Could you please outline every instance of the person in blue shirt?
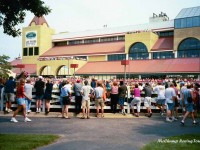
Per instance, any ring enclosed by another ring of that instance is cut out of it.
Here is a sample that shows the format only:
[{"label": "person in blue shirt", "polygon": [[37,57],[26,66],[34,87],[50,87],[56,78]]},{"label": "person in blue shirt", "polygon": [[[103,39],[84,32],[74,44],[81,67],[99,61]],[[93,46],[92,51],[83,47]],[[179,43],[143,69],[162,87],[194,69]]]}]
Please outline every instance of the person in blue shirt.
[{"label": "person in blue shirt", "polygon": [[[64,80],[62,84],[61,93],[61,95],[60,95],[62,98],[63,106],[62,113],[62,117],[68,119],[70,119],[68,111],[68,106],[70,103],[71,90],[69,86],[68,87],[69,81]],[[66,113],[66,116],[63,114]]]},{"label": "person in blue shirt", "polygon": [[6,81],[4,89],[5,91],[6,102],[6,106],[5,111],[9,113],[9,112],[13,111],[11,109],[12,102],[16,101],[15,100],[15,96],[14,91],[16,87],[16,82],[14,81],[12,75],[11,77],[10,75],[9,80]]}]

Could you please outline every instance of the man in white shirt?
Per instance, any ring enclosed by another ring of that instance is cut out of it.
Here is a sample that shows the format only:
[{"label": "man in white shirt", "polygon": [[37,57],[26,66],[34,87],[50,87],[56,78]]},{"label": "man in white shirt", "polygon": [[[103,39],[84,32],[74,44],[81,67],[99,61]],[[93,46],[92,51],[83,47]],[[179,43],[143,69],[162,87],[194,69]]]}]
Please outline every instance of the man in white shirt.
[{"label": "man in white shirt", "polygon": [[95,103],[96,109],[97,117],[99,117],[99,107],[101,107],[101,116],[103,119],[104,115],[104,102],[103,98],[104,88],[103,90],[102,85],[99,81],[97,84],[97,86],[94,90],[95,96]]},{"label": "man in white shirt", "polygon": [[[171,122],[175,120],[178,120],[173,116],[174,106],[175,105],[174,101],[176,97],[176,95],[175,91],[173,87],[174,86],[173,83],[170,83],[170,87],[168,87],[165,91],[165,96],[168,110],[167,108],[167,114],[166,121]],[[171,117],[172,119],[172,120],[170,119]]]},{"label": "man in white shirt", "polygon": [[156,100],[156,103],[161,110],[161,116],[165,115],[164,114],[165,104],[166,106],[165,101],[166,101],[165,96],[165,87],[166,86],[162,85],[162,82],[158,82],[158,84],[155,88],[154,90],[155,92],[158,96]]},{"label": "man in white shirt", "polygon": [[88,82],[86,79],[84,82],[85,85],[81,88],[82,98],[82,107],[83,117],[82,115],[81,119],[85,119],[85,110],[87,114],[87,119],[90,119],[89,115],[90,113],[90,96],[93,92],[93,88],[89,85],[88,86]]}]

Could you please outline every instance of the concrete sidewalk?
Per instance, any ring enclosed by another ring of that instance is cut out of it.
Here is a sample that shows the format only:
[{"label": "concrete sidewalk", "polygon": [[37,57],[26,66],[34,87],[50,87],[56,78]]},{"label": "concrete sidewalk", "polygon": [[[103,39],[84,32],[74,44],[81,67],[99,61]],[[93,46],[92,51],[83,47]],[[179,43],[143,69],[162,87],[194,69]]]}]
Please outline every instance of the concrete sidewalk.
[{"label": "concrete sidewalk", "polygon": [[[120,116],[122,114],[117,114],[114,119],[108,118],[110,116],[108,115],[115,116],[111,114],[106,114],[105,118],[99,118],[92,117],[92,119],[80,119],[76,117],[72,117],[72,119],[61,119],[59,116],[59,112],[55,114],[50,114],[47,118],[44,114],[31,115],[32,122],[24,122],[24,118],[21,116],[17,116],[18,123],[11,123],[10,120],[11,114],[1,115],[0,118],[0,133],[13,134],[56,134],[62,136],[56,142],[46,146],[38,148],[38,150],[78,150],[82,149],[91,150],[100,150],[104,149],[115,150],[137,150],[141,149],[144,145],[152,141],[156,141],[159,139],[171,136],[185,134],[191,134],[200,133],[200,129],[199,125],[196,126],[192,125],[192,121],[189,117],[186,121],[184,127],[180,126],[179,121],[171,123],[165,122],[165,118],[153,115],[152,118],[143,118],[145,117],[137,118],[133,117],[127,118],[116,118],[116,116]],[[130,117],[128,115],[124,117]]]}]

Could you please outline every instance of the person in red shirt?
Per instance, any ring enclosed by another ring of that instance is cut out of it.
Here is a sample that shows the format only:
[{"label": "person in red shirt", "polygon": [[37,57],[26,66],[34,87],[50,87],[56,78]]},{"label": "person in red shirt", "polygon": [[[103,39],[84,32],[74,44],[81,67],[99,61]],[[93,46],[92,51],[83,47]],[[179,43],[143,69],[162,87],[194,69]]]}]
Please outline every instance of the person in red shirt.
[{"label": "person in red shirt", "polygon": [[25,119],[24,120],[25,122],[29,122],[31,121],[30,119],[26,117],[26,108],[25,97],[31,100],[31,98],[30,98],[27,96],[26,96],[24,88],[25,82],[25,80],[24,79],[20,79],[20,80],[17,87],[16,96],[16,100],[18,105],[17,109],[14,113],[12,119],[11,117],[11,122],[15,122],[14,123],[18,122],[15,117],[16,117],[16,116],[21,109],[23,108],[23,115]]}]

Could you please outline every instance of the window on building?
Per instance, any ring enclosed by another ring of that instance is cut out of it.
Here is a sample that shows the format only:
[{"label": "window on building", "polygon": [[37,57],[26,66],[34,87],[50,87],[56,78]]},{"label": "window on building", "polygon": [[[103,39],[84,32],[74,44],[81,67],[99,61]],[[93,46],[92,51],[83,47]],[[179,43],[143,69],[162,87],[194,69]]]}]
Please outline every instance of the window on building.
[{"label": "window on building", "polygon": [[174,34],[174,32],[172,31],[168,31],[166,32],[160,32],[159,35],[161,37],[167,37],[175,35]]},{"label": "window on building", "polygon": [[196,27],[200,26],[200,17],[199,16],[197,17],[193,17],[192,22],[193,26]]},{"label": "window on building", "polygon": [[195,16],[193,17],[189,17],[185,18],[175,19],[175,29],[184,28],[199,27],[200,27],[200,16]]},{"label": "window on building", "polygon": [[129,50],[129,58],[132,59],[149,59],[149,54],[147,48],[143,43],[139,42],[134,44],[133,44]]},{"label": "window on building", "polygon": [[196,57],[200,57],[200,41],[198,39],[194,38],[188,38],[184,40],[179,44],[178,49],[178,57],[181,58]]},{"label": "window on building", "polygon": [[114,61],[121,60],[125,60],[126,58],[126,54],[115,54],[111,55],[108,55],[108,61]]},{"label": "window on building", "polygon": [[74,41],[69,41],[69,45],[75,45],[82,44],[82,40],[72,40]]},{"label": "window on building", "polygon": [[104,37],[106,38],[102,38],[101,37],[100,42],[108,42],[117,41],[117,37]]},{"label": "window on building", "polygon": [[33,56],[33,48],[31,48],[33,47],[29,48],[29,56]]},{"label": "window on building", "polygon": [[55,42],[54,45],[57,46],[63,46],[67,45],[67,42],[65,41],[63,42]]},{"label": "window on building", "polygon": [[28,49],[27,48],[23,48],[23,56],[28,56]]},{"label": "window on building", "polygon": [[95,43],[99,42],[99,41],[98,37],[97,39],[86,39],[85,38],[84,43],[88,44],[91,43]]},{"label": "window on building", "polygon": [[125,36],[118,36],[118,41],[124,41],[125,40]]},{"label": "window on building", "polygon": [[166,52],[153,52],[153,59],[163,59],[174,58],[174,53],[172,51],[168,51]]},{"label": "window on building", "polygon": [[34,55],[39,55],[39,47],[35,47],[34,50]]}]

